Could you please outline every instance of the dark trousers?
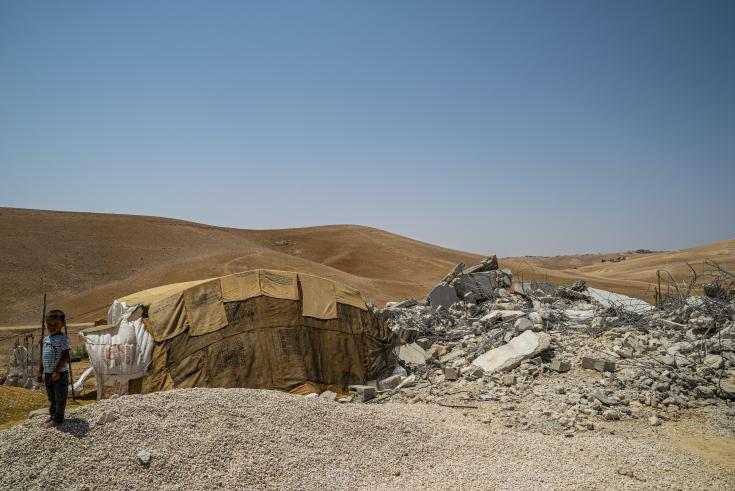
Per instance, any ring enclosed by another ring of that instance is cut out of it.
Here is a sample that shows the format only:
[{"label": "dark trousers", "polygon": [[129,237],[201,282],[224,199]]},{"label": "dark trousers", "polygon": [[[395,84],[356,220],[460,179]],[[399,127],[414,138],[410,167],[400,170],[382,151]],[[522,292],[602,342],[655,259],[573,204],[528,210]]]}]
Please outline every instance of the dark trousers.
[{"label": "dark trousers", "polygon": [[60,378],[56,381],[52,381],[52,373],[44,373],[44,378],[48,399],[50,402],[49,412],[51,417],[55,422],[60,423],[64,421],[65,406],[67,401],[69,376],[68,371],[60,372]]}]

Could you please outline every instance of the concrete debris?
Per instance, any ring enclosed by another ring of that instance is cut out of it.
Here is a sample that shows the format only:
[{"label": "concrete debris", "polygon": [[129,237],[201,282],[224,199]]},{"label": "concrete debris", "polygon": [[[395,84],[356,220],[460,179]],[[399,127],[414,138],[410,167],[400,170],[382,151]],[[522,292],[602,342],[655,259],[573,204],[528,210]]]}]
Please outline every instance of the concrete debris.
[{"label": "concrete debris", "polygon": [[336,401],[337,397],[336,393],[330,390],[327,390],[322,392],[319,396],[320,399],[322,399],[330,401]]},{"label": "concrete debris", "polygon": [[467,295],[472,295],[473,302],[492,299],[494,291],[498,285],[498,281],[495,273],[484,272],[478,273],[463,274],[451,282],[459,298],[466,298]]},{"label": "concrete debris", "polygon": [[614,372],[616,369],[616,363],[612,361],[608,360],[590,357],[583,357],[581,364],[583,368],[588,369],[596,370],[600,372]]},{"label": "concrete debris", "polygon": [[569,362],[557,360],[553,360],[549,365],[550,370],[561,373],[571,371],[571,365]]},{"label": "concrete debris", "polygon": [[534,324],[527,318],[523,317],[516,320],[514,324],[514,328],[516,332],[521,333],[527,330],[533,330]]},{"label": "concrete debris", "polygon": [[551,339],[549,335],[545,333],[535,333],[532,331],[528,330],[515,337],[508,343],[492,350],[474,359],[472,364],[481,368],[487,373],[491,373],[497,371],[503,371],[515,368],[520,365],[522,361],[533,357],[549,348]]},{"label": "concrete debris", "polygon": [[375,387],[368,385],[352,385],[348,388],[355,402],[363,403],[368,401],[376,397],[377,391]]},{"label": "concrete debris", "polygon": [[496,255],[494,255],[487,258],[480,263],[465,270],[464,273],[469,274],[482,272],[486,272],[495,271],[499,269],[498,259]]},{"label": "concrete debris", "polygon": [[392,375],[378,381],[377,387],[379,391],[383,391],[390,390],[394,389],[400,384],[404,377],[400,375]]},{"label": "concrete debris", "polygon": [[460,372],[458,368],[452,367],[445,367],[443,371],[444,376],[446,380],[451,381],[458,380],[460,375]]},{"label": "concrete debris", "polygon": [[415,298],[411,298],[409,299],[397,302],[389,302],[386,304],[386,308],[409,308],[414,306],[418,303],[416,299]]},{"label": "concrete debris", "polygon": [[425,350],[429,350],[434,342],[431,339],[424,337],[416,339],[416,344]]},{"label": "concrete debris", "polygon": [[[680,294],[664,297],[658,306],[618,294],[588,287],[582,280],[566,286],[526,283],[512,287],[512,272],[500,268],[492,257],[479,265],[467,268],[459,264],[424,300],[390,303],[379,312],[389,328],[397,333],[416,332],[415,343],[406,344],[397,351],[399,360],[417,380],[411,388],[392,393],[388,400],[408,403],[429,402],[458,405],[496,400],[506,409],[511,427],[517,425],[517,404],[537,404],[540,397],[554,416],[543,416],[547,409],[540,409],[535,427],[548,431],[550,425],[563,431],[589,431],[595,418],[613,421],[621,419],[669,415],[675,418],[679,412],[735,400],[735,295],[712,297]],[[400,382],[388,378],[380,382],[381,391]],[[534,416],[523,416],[531,429]],[[722,282],[728,293],[732,287]]]},{"label": "concrete debris", "polygon": [[456,291],[451,285],[440,284],[433,289],[429,294],[428,301],[432,311],[433,312],[440,308],[447,309],[459,301]]},{"label": "concrete debris", "polygon": [[421,347],[418,343],[411,343],[409,344],[402,345],[397,348],[398,358],[402,361],[409,364],[423,364],[429,356],[425,349]]}]

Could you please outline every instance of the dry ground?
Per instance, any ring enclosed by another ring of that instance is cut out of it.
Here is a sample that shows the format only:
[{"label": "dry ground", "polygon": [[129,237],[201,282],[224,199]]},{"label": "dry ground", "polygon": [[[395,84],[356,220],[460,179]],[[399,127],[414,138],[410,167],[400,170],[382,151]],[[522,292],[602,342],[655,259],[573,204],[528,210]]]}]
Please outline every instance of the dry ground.
[{"label": "dry ground", "polygon": [[[478,410],[452,409],[426,404],[343,404],[270,391],[241,389],[188,389],[123,397],[73,409],[62,431],[41,428],[42,417],[0,432],[0,486],[4,489],[46,489],[60,479],[70,488],[119,489],[213,489],[655,489],[733,489],[732,448],[725,439],[711,436],[710,447],[724,440],[720,458],[672,442],[686,432],[697,435],[698,427],[690,421],[651,426],[645,421],[613,422],[571,437],[507,427],[499,417],[489,417]],[[142,465],[134,456],[144,448],[153,455],[148,465]],[[116,419],[103,425],[94,424],[105,410]],[[187,411],[171,411],[176,407],[187,407]],[[490,410],[496,403],[485,403]]]}]

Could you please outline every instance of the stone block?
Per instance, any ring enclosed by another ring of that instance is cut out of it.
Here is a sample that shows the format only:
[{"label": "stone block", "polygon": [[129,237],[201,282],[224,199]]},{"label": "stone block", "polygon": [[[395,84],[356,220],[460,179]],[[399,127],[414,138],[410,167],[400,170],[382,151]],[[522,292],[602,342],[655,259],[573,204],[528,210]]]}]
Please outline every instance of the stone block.
[{"label": "stone block", "polygon": [[458,380],[460,376],[460,370],[454,367],[445,367],[443,371],[444,376],[446,380],[451,381]]},{"label": "stone block", "polygon": [[348,387],[351,394],[352,394],[355,401],[358,402],[363,403],[376,397],[377,392],[375,387],[368,385],[352,385]]},{"label": "stone block", "polygon": [[613,361],[602,359],[590,357],[582,357],[582,367],[586,369],[590,369],[595,370],[601,372],[615,372],[616,368],[616,363]]},{"label": "stone block", "polygon": [[571,368],[571,364],[566,361],[556,360],[552,360],[549,366],[550,369],[559,373],[568,372]]}]

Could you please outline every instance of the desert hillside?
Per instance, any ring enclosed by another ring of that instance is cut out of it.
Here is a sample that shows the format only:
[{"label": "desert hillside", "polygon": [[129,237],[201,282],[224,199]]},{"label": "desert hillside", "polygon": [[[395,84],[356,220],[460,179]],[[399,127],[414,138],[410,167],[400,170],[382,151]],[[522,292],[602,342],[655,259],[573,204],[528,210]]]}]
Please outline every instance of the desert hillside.
[{"label": "desert hillside", "polygon": [[[592,286],[603,288],[636,297],[652,301],[654,297],[654,287],[657,283],[657,271],[662,271],[662,290],[666,291],[668,284],[666,270],[683,288],[683,282],[692,279],[692,269],[697,273],[697,284],[710,279],[710,274],[714,269],[712,262],[735,274],[735,238],[697,247],[674,251],[647,253],[632,253],[594,254],[571,256],[506,258],[502,263],[513,269],[516,279],[533,280],[546,280],[552,283],[566,283],[582,277]],[[625,260],[610,263],[610,258],[614,258],[624,256]]]},{"label": "desert hillside", "polygon": [[302,271],[341,281],[360,289],[367,299],[379,303],[392,299],[423,294],[461,259],[470,265],[481,260],[481,256],[431,245],[372,228],[353,225],[338,225],[278,230],[243,230],[217,227],[171,219],[136,216],[0,208],[0,254],[4,264],[0,271],[0,287],[5,301],[0,304],[0,325],[35,322],[39,319],[43,292],[48,292],[50,304],[65,309],[73,322],[103,318],[111,300],[125,294],[162,284],[204,278],[257,268],[266,268]]},{"label": "desert hillside", "polygon": [[[334,279],[359,288],[367,299],[379,304],[389,300],[423,295],[460,260],[469,265],[480,261],[483,256],[431,245],[377,229],[355,225],[338,225],[276,230],[247,230],[218,227],[171,219],[137,216],[0,208],[0,255],[3,259],[0,280],[4,300],[0,305],[0,325],[35,323],[39,317],[43,292],[49,293],[49,304],[66,309],[72,321],[79,322],[102,318],[110,301],[125,294],[162,284],[216,276],[256,268],[267,268],[303,271]],[[678,278],[688,278],[688,262],[699,271],[705,270],[704,259],[709,257],[735,272],[735,239],[695,248],[673,252],[628,255],[625,261],[614,263],[600,261],[620,254],[572,256],[507,258],[500,265],[510,266],[519,280],[546,279],[555,283],[565,283],[584,277],[591,285],[649,299],[658,268],[669,270]]]}]

